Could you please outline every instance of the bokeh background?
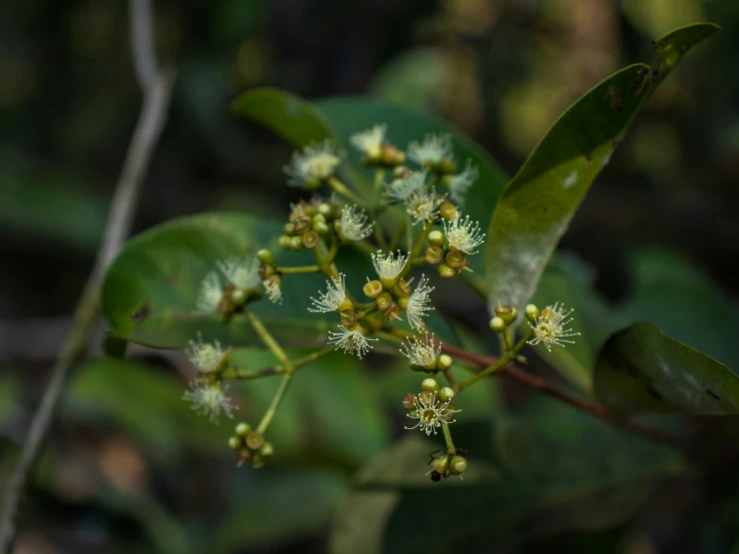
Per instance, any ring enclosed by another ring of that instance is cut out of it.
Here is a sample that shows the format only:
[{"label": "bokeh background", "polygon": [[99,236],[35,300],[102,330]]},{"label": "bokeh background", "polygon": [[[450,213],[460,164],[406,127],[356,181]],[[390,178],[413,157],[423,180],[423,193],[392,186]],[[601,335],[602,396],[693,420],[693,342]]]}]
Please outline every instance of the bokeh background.
[{"label": "bokeh background", "polygon": [[[739,250],[739,63],[739,3],[734,0],[356,0],[215,0],[156,3],[156,37],[160,61],[178,70],[169,120],[154,157],[136,220],[137,231],[177,216],[222,208],[285,214],[285,202],[296,198],[285,186],[281,169],[291,150],[271,134],[230,114],[229,103],[240,91],[259,85],[275,85],[309,98],[364,93],[440,115],[482,144],[511,176],[565,107],[602,78],[630,62],[655,60],[650,41],[683,24],[708,19],[725,30],[690,54],[652,98],[584,202],[562,244],[588,273],[604,298],[662,324],[669,331],[729,364],[739,361],[735,340],[736,255]],[[328,396],[338,391],[351,397],[324,413],[312,413],[310,397],[295,400],[290,409],[297,420],[307,414],[331,428],[340,446],[323,444],[298,425],[282,422],[282,438],[297,445],[270,469],[237,471],[224,443],[231,426],[212,427],[191,414],[179,399],[188,375],[182,356],[134,350],[136,363],[93,361],[76,370],[29,491],[17,553],[116,552],[322,552],[327,548],[330,523],[356,469],[402,431],[392,378],[369,381],[358,371],[337,389],[342,372],[328,364],[314,386]],[[141,103],[130,59],[127,2],[117,1],[4,0],[0,10],[0,483],[13,463],[99,244],[109,200]],[[516,545],[521,552],[739,552],[739,496],[718,498],[707,483],[671,490],[654,505],[668,515],[587,533],[566,533]],[[268,387],[249,400],[256,414],[269,397]],[[735,491],[736,479],[720,487]]]}]

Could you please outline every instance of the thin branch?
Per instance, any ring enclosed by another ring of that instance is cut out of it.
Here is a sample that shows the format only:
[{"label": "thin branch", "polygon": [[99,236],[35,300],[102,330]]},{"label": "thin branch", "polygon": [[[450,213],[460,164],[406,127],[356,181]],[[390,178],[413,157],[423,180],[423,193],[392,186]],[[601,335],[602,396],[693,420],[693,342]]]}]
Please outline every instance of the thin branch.
[{"label": "thin branch", "polygon": [[[624,429],[655,442],[667,445],[685,451],[693,450],[690,444],[679,438],[647,425],[634,421],[626,419],[610,411],[603,406],[571,393],[547,381],[509,364],[497,371],[495,375],[506,375],[525,385],[573,406],[607,423]],[[469,363],[481,369],[494,365],[498,359],[494,357],[476,354],[444,343],[442,350],[449,355]]]},{"label": "thin branch", "polygon": [[29,429],[20,458],[11,475],[0,520],[0,552],[10,554],[16,534],[16,517],[29,472],[38,456],[41,445],[50,425],[69,370],[82,356],[86,348],[88,335],[98,315],[100,284],[105,271],[129,233],[142,183],[153,152],[165,123],[174,76],[158,69],[153,47],[151,0],[131,0],[132,53],[137,75],[144,97],[144,101],[113,196],[105,232],[96,260],[72,319],[71,327],[52,372],[51,377]]}]

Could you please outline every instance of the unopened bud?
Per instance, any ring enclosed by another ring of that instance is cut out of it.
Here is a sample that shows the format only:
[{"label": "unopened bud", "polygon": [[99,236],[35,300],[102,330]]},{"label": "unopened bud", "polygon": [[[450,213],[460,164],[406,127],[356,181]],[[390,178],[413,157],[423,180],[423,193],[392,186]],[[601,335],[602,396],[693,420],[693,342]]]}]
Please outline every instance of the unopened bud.
[{"label": "unopened bud", "polygon": [[325,235],[328,233],[329,229],[328,225],[324,222],[318,222],[313,225],[313,230],[315,231],[320,235]]},{"label": "unopened bud", "polygon": [[325,218],[322,214],[318,213],[312,217],[311,221],[314,228],[315,230],[315,225],[319,223],[326,223],[326,219]]},{"label": "unopened bud", "polygon": [[454,204],[450,200],[445,200],[442,204],[439,209],[439,213],[443,218],[451,221],[455,219],[458,215],[458,211]]},{"label": "unopened bud", "polygon": [[445,475],[448,470],[449,466],[449,456],[445,454],[444,455],[434,458],[429,462],[429,466],[436,474],[441,475]]},{"label": "unopened bud", "polygon": [[279,239],[279,245],[284,249],[289,249],[290,247],[291,239],[290,237],[286,235],[282,235]]},{"label": "unopened bud", "polygon": [[535,323],[540,314],[540,312],[537,306],[533,304],[528,304],[525,308],[525,314],[527,318],[531,321]]},{"label": "unopened bud", "polygon": [[397,166],[405,162],[405,155],[402,151],[391,145],[384,144],[381,148],[380,158],[379,160],[383,165],[392,166]]},{"label": "unopened bud", "polygon": [[267,458],[271,457],[272,456],[274,452],[274,448],[271,442],[264,442],[259,451],[259,453],[262,457]]},{"label": "unopened bud", "polygon": [[242,437],[246,436],[250,431],[251,433],[251,427],[248,423],[242,422],[238,424],[237,424],[235,428],[235,430],[236,434]]},{"label": "unopened bud", "polygon": [[377,280],[368,281],[364,286],[363,289],[364,294],[369,298],[374,299],[383,292],[383,287],[381,282]]},{"label": "unopened bud", "polygon": [[246,435],[245,440],[246,445],[251,449],[257,451],[264,443],[264,438],[262,434],[257,431],[252,431]]},{"label": "unopened bud", "polygon": [[298,236],[294,236],[290,238],[290,249],[293,250],[297,251],[302,249],[303,247],[302,237]]},{"label": "unopened bud", "polygon": [[500,333],[506,330],[507,326],[505,321],[501,317],[496,316],[491,319],[489,323],[489,326],[492,331],[496,333]]},{"label": "unopened bud", "polygon": [[428,236],[428,240],[430,244],[439,246],[443,245],[445,238],[444,234],[438,230],[432,230]]},{"label": "unopened bud", "polygon": [[443,278],[449,278],[453,277],[457,274],[456,270],[445,263],[440,263],[438,269],[439,275]]},{"label": "unopened bud", "polygon": [[451,459],[449,463],[449,470],[451,474],[456,475],[460,475],[465,472],[468,466],[467,460],[463,457],[459,455],[454,455]]},{"label": "unopened bud", "polygon": [[436,364],[436,369],[441,371],[445,371],[449,369],[452,365],[453,361],[451,357],[447,354],[443,354],[438,357]]},{"label": "unopened bud", "polygon": [[454,390],[450,387],[444,387],[439,390],[437,397],[443,402],[448,402],[453,399],[455,395]]},{"label": "unopened bud", "polygon": [[245,292],[241,289],[233,289],[231,292],[231,301],[234,306],[241,306],[246,300],[246,296]]},{"label": "unopened bud", "polygon": [[427,248],[426,253],[426,260],[431,264],[436,264],[442,261],[444,257],[444,251],[441,246],[437,245],[432,245]]},{"label": "unopened bud", "polygon": [[421,385],[421,389],[424,391],[436,391],[438,388],[438,384],[436,380],[432,378],[427,378],[422,381]]},{"label": "unopened bud", "polygon": [[286,223],[284,227],[285,236],[286,235],[291,236],[295,234],[295,225],[292,223]]},{"label": "unopened bud", "polygon": [[376,305],[379,310],[384,312],[386,310],[390,308],[394,305],[394,301],[392,295],[387,292],[383,292],[376,297],[375,300]]},{"label": "unopened bud", "polygon": [[410,300],[410,296],[402,296],[398,298],[397,298],[396,302],[399,307],[403,310],[406,310]]},{"label": "unopened bud", "polygon": [[322,215],[327,219],[331,218],[333,214],[333,206],[329,203],[321,203],[318,208],[318,212]]},{"label": "unopened bud", "polygon": [[267,249],[260,249],[256,255],[259,260],[263,263],[269,265],[274,265],[274,259],[273,255],[271,251]]},{"label": "unopened bud", "polygon": [[236,450],[240,448],[242,444],[241,439],[240,437],[236,436],[231,436],[228,441],[228,445],[230,449]]}]

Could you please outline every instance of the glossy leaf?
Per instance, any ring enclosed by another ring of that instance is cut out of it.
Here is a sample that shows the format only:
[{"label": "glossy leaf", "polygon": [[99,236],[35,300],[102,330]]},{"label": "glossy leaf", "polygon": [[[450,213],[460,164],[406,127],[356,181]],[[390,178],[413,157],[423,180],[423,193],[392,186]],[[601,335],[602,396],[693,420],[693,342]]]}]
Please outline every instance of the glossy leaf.
[{"label": "glossy leaf", "polygon": [[522,308],[531,297],[556,246],[593,181],[605,166],[635,116],[658,85],[687,51],[716,31],[717,27],[711,24],[697,24],[676,31],[655,43],[660,56],[659,76],[652,77],[651,68],[643,63],[624,68],[600,83],[574,103],[555,123],[507,187],[496,207],[486,243],[486,276],[488,284],[488,305],[490,310],[500,303],[509,304]]},{"label": "glossy leaf", "polygon": [[600,401],[614,410],[625,412],[685,412],[695,414],[739,414],[739,377],[723,364],[667,335],[651,323],[639,323],[615,334],[607,341],[599,355],[594,376],[594,390]]}]

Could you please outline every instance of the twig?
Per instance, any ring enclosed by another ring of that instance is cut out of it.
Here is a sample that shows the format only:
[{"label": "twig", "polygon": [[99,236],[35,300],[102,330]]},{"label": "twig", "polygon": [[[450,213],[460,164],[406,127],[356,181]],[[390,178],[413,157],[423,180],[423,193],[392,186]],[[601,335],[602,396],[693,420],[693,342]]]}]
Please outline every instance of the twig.
[{"label": "twig", "polygon": [[[507,375],[523,384],[556,398],[581,410],[607,423],[624,429],[653,441],[685,451],[693,450],[690,444],[679,438],[647,425],[618,416],[603,406],[571,393],[510,364],[499,369],[495,374]],[[495,357],[476,354],[444,343],[442,350],[446,353],[458,359],[463,360],[482,369],[493,365],[498,361]]]},{"label": "twig", "polygon": [[105,232],[95,263],[73,316],[71,326],[39,406],[33,418],[19,459],[10,478],[0,519],[0,552],[10,553],[16,534],[16,517],[29,472],[38,456],[40,447],[49,427],[69,370],[85,351],[89,332],[98,314],[100,284],[105,271],[129,233],[142,182],[154,149],[165,122],[174,76],[158,69],[153,46],[151,0],[131,0],[132,51],[137,77],[143,93],[144,101],[113,196]]}]

